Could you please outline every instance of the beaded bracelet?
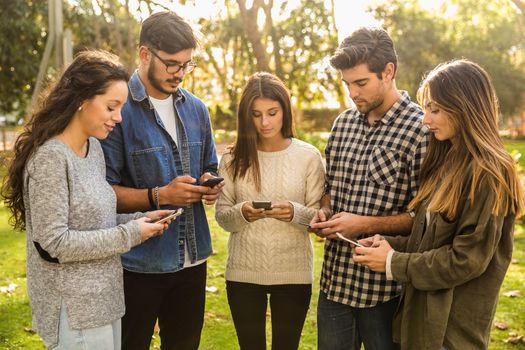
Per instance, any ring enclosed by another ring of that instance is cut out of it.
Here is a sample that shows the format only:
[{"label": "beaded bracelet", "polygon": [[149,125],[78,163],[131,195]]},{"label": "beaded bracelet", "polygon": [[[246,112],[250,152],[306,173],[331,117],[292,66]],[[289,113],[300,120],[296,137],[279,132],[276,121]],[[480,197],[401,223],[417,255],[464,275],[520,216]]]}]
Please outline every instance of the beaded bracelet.
[{"label": "beaded bracelet", "polygon": [[158,210],[160,210],[159,195],[159,187],[157,186],[155,186],[154,191],[154,197],[157,211]]}]

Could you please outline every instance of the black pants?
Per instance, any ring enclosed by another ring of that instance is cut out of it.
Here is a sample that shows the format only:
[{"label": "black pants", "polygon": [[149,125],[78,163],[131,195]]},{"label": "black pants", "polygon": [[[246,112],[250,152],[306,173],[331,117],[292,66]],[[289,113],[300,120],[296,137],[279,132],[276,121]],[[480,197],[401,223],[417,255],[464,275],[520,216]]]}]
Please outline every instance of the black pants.
[{"label": "black pants", "polygon": [[206,263],[205,263],[173,273],[155,274],[135,273],[124,270],[124,285],[126,312],[122,320],[122,350],[149,350],[155,323],[158,317],[162,350],[196,350],[199,346],[203,324],[205,301],[206,271]]},{"label": "black pants", "polygon": [[312,288],[311,284],[287,285],[262,285],[227,281],[227,296],[241,350],[255,350],[266,349],[266,337],[265,333],[268,298],[268,293],[270,297],[271,319],[272,325],[272,350],[293,350],[298,348],[301,333],[309,306]]}]

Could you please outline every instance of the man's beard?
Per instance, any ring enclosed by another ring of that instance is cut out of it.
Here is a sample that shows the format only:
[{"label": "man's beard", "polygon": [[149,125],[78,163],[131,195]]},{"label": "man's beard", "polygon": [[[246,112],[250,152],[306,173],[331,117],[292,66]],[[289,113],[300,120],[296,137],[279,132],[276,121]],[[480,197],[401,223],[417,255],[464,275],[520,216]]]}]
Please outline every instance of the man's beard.
[{"label": "man's beard", "polygon": [[[168,90],[163,87],[161,81],[155,77],[153,64],[148,67],[147,76],[150,83],[154,88],[162,93],[169,95],[173,93],[178,88],[176,88],[172,90]],[[174,84],[178,87],[178,86],[182,81],[183,80],[175,77],[166,81],[169,83],[173,83]]]},{"label": "man's beard", "polygon": [[362,109],[357,106],[359,105],[355,104],[359,112],[366,115],[367,114],[373,110],[381,106],[384,101],[384,96],[380,95],[376,96],[372,102],[368,102],[364,105]]},{"label": "man's beard", "polygon": [[376,95],[371,98],[373,99],[369,102],[367,101],[361,109],[358,106],[354,101],[356,107],[361,114],[365,114],[366,115],[383,104],[385,98],[386,92],[385,86],[381,85]]}]

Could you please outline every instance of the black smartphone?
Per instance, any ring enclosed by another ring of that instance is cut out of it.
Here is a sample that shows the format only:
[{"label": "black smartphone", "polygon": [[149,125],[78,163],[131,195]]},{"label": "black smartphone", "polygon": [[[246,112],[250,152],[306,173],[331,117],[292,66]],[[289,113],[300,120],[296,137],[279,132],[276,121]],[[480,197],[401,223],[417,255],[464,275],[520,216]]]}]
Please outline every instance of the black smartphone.
[{"label": "black smartphone", "polygon": [[200,184],[201,186],[212,187],[216,186],[217,185],[225,179],[221,177],[213,177],[215,178],[211,178]]},{"label": "black smartphone", "polygon": [[271,201],[252,201],[252,204],[253,208],[257,209],[261,209],[270,210],[272,205]]},{"label": "black smartphone", "polygon": [[152,222],[150,223],[163,223],[171,219],[175,218],[179,216],[183,213],[183,208],[179,208],[178,210],[173,213],[169,215]]}]

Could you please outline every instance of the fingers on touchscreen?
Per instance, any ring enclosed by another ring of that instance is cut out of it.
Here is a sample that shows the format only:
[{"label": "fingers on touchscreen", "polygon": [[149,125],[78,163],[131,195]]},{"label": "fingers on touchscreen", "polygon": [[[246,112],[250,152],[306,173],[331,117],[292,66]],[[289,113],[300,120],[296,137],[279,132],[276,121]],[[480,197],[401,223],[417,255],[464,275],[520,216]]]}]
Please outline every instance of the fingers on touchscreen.
[{"label": "fingers on touchscreen", "polygon": [[202,183],[201,182],[201,186],[212,187],[216,186],[224,180],[222,177],[215,177],[207,180]]},{"label": "fingers on touchscreen", "polygon": [[182,214],[183,210],[184,209],[180,208],[178,210],[171,214],[167,216],[157,220],[152,223],[164,223],[169,221],[170,220],[174,220],[174,219]]}]

